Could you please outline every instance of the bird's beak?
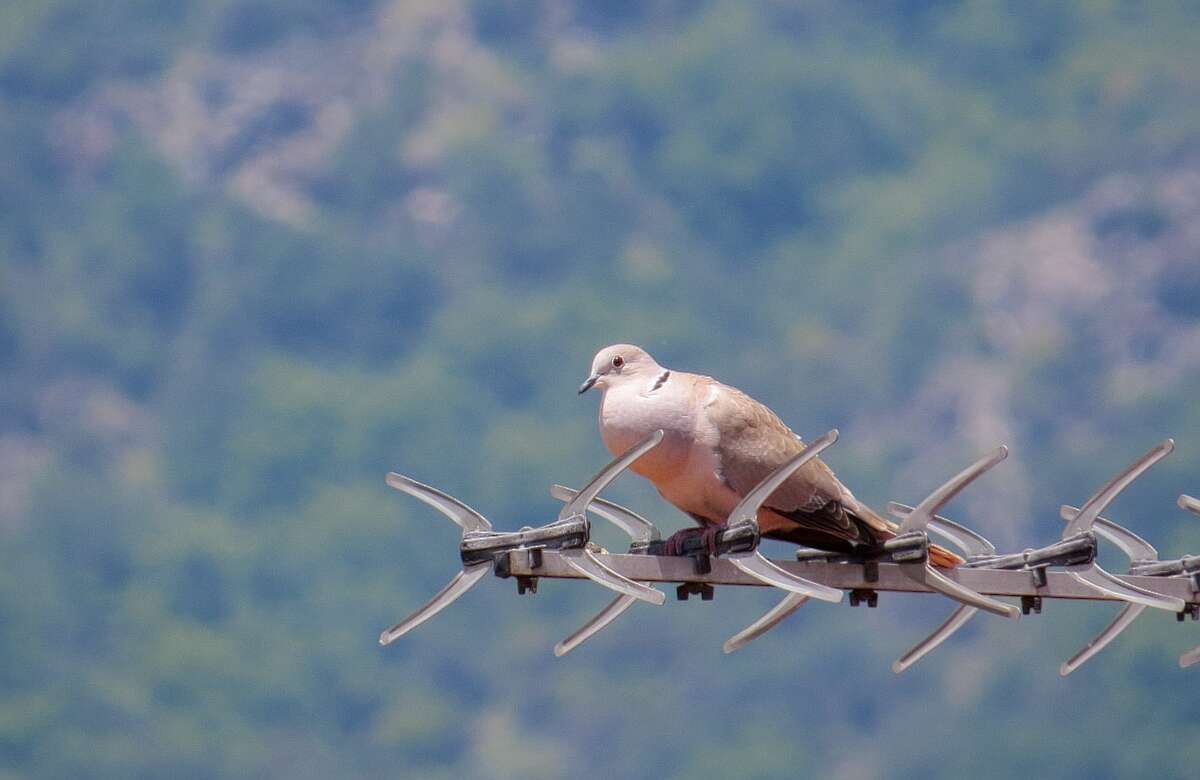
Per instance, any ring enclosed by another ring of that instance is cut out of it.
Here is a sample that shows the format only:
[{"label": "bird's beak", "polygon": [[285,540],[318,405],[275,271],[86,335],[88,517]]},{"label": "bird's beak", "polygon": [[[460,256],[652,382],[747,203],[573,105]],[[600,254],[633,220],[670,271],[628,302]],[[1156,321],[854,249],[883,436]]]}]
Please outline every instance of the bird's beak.
[{"label": "bird's beak", "polygon": [[581,384],[578,390],[578,394],[582,394],[589,390],[599,379],[599,374],[594,374]]}]

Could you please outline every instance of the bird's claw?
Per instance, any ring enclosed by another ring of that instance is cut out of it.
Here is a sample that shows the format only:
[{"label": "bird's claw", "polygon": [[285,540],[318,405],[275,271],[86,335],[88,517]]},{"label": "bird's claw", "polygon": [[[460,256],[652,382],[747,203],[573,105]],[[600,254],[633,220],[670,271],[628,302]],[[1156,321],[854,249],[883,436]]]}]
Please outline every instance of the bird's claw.
[{"label": "bird's claw", "polygon": [[[685,551],[687,541],[698,537],[704,540],[704,546],[715,554],[716,543],[715,532],[710,528],[690,527],[678,530],[661,543],[661,548],[648,550],[649,553],[670,556],[683,556],[691,553]],[[651,544],[652,549],[657,545]]]}]

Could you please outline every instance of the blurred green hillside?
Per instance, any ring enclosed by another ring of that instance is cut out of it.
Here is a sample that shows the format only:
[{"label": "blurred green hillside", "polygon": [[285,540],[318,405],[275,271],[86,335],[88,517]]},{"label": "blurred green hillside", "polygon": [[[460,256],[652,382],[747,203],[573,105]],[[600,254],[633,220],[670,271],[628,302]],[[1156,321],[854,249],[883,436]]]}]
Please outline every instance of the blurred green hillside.
[{"label": "blurred green hillside", "polygon": [[[1195,628],[1151,615],[1083,670],[1061,682],[1056,667],[1110,617],[1111,607],[1057,606],[1015,625],[987,618],[902,678],[887,664],[942,619],[949,605],[896,597],[872,611],[814,606],[741,653],[723,658],[719,642],[772,603],[771,593],[719,592],[716,601],[640,609],[561,661],[549,649],[607,598],[595,588],[546,582],[533,600],[492,579],[397,646],[378,648],[378,632],[426,600],[456,567],[454,529],[382,482],[393,468],[454,493],[508,529],[549,519],[548,484],[579,484],[608,459],[595,430],[595,398],[574,396],[595,349],[618,340],[642,344],[666,365],[715,375],[769,403],[802,435],[843,429],[829,462],[864,501],[913,500],[981,452],[1006,441],[1015,453],[952,512],[1015,550],[1056,536],[1058,504],[1080,501],[1131,458],[1170,434],[1179,448],[1112,509],[1171,556],[1200,549],[1200,536],[1173,500],[1200,487],[1200,6],[1173,2],[871,2],[219,0],[8,0],[0,19],[0,777],[649,777],[1190,777],[1200,761],[1200,706],[1174,656],[1200,642]],[[630,476],[611,492],[671,530],[688,522]]]}]

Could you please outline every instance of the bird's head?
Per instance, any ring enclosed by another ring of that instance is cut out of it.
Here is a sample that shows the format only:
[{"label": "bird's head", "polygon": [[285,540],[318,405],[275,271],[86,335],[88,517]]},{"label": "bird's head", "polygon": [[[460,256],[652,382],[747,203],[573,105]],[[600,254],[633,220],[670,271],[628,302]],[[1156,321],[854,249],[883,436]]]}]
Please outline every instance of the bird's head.
[{"label": "bird's head", "polygon": [[616,384],[654,376],[664,370],[647,352],[639,347],[627,344],[618,344],[602,348],[593,359],[590,374],[577,391],[581,394],[597,385],[603,390]]}]

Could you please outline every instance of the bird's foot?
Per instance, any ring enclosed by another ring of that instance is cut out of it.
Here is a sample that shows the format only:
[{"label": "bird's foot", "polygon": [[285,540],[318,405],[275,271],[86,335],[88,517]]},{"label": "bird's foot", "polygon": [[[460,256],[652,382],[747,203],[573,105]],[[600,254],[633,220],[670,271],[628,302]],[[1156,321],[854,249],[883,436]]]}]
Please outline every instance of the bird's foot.
[{"label": "bird's foot", "polygon": [[726,524],[706,526],[700,535],[704,550],[709,555],[714,556],[718,554],[717,546],[718,534],[726,528]]},{"label": "bird's foot", "polygon": [[688,527],[675,532],[662,542],[658,554],[672,556],[684,555],[685,544],[688,540],[699,537],[706,529],[698,527]]},{"label": "bird's foot", "polygon": [[[698,553],[705,553],[711,555],[717,555],[717,537],[719,532],[725,528],[724,524],[701,527],[684,528],[674,533],[661,543],[661,547],[658,554],[672,556],[694,555]],[[697,546],[692,539],[698,539],[701,543]]]}]

